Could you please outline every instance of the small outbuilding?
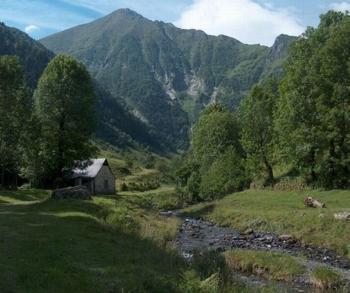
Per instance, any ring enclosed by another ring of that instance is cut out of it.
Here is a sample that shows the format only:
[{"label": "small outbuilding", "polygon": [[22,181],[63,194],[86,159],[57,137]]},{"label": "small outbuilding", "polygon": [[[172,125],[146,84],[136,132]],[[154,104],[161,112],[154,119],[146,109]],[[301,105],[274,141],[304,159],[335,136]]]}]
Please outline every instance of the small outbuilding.
[{"label": "small outbuilding", "polygon": [[115,183],[116,178],[112,171],[108,162],[104,157],[99,159],[92,159],[80,161],[76,161],[73,168],[69,171],[67,175],[69,181],[75,186],[81,185],[86,186],[92,195],[99,194],[115,194],[116,190]]}]

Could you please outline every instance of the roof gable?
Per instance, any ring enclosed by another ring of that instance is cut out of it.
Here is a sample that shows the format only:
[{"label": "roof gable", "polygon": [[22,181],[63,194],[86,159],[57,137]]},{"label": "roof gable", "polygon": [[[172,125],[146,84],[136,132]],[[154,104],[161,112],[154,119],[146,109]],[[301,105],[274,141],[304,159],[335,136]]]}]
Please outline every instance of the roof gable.
[{"label": "roof gable", "polygon": [[92,159],[80,161],[75,161],[74,167],[71,169],[71,173],[69,177],[73,179],[76,178],[95,178],[103,166],[107,163],[108,166],[108,164],[107,159],[103,158],[99,158],[101,159]]}]

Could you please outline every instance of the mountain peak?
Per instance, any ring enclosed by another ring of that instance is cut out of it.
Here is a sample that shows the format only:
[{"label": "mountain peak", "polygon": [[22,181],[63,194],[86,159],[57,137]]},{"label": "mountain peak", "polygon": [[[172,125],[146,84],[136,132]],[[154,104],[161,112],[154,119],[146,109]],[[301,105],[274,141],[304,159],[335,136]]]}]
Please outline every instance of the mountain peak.
[{"label": "mountain peak", "polygon": [[279,58],[284,59],[287,57],[288,53],[288,51],[292,43],[297,40],[297,37],[284,34],[280,34],[276,39],[272,47],[271,46],[271,50],[270,54],[272,55],[272,58]]},{"label": "mountain peak", "polygon": [[143,16],[132,10],[128,8],[121,8],[123,9],[119,9],[115,11],[110,14],[112,16],[123,16],[134,17],[143,18]]}]

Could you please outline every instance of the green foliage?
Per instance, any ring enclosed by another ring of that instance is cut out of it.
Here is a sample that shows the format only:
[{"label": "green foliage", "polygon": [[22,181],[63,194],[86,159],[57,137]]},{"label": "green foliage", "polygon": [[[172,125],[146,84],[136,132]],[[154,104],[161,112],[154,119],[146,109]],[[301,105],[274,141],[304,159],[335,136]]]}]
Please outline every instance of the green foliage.
[{"label": "green foliage", "polygon": [[264,86],[255,86],[247,97],[242,100],[239,110],[239,116],[242,129],[241,132],[241,143],[247,155],[247,163],[252,174],[260,176],[261,171],[265,171],[268,177],[266,182],[271,183],[274,181],[273,168],[272,170],[274,159],[274,139],[275,135],[274,130],[274,111],[276,100],[274,83],[272,80],[270,83]]},{"label": "green foliage", "polygon": [[230,193],[234,192],[239,191],[247,187],[247,178],[244,163],[241,156],[239,155],[233,147],[229,147],[224,154],[221,155],[210,167],[207,171],[203,171],[200,188],[200,193],[202,198],[206,200],[211,200],[215,199],[220,198]]},{"label": "green foliage", "polygon": [[309,28],[301,39],[297,41],[293,47],[286,68],[286,75],[281,86],[282,95],[279,101],[276,119],[276,128],[279,134],[279,148],[286,161],[293,163],[306,178],[313,183],[328,188],[336,187],[343,188],[349,186],[350,162],[350,117],[349,88],[350,76],[349,63],[350,53],[349,49],[350,26],[350,17],[348,13],[330,11],[326,14],[321,16],[321,22],[317,29]]},{"label": "green foliage", "polygon": [[29,116],[31,105],[30,97],[26,88],[24,74],[18,58],[13,56],[1,56],[0,59],[0,179],[1,185],[15,184],[14,180],[8,180],[5,183],[5,173],[14,175],[18,173],[20,168],[23,156],[24,140],[27,131],[27,120]]},{"label": "green foliage", "polygon": [[188,293],[216,293],[220,292],[220,277],[217,273],[212,275],[206,279],[202,280],[194,270],[192,270],[184,273],[182,277],[182,281],[180,289],[181,289],[181,292]]},{"label": "green foliage", "polygon": [[195,160],[199,162],[202,168],[207,168],[221,155],[225,152],[228,147],[232,146],[236,149],[238,153],[241,153],[241,147],[239,141],[239,135],[240,135],[238,123],[235,116],[228,110],[220,105],[215,104],[208,107],[203,113],[193,128],[192,145],[193,153]]},{"label": "green foliage", "polygon": [[39,78],[49,61],[53,58],[54,54],[38,42],[32,39],[27,35],[23,32],[15,28],[8,27],[4,24],[0,22],[0,55],[12,55],[17,56],[20,62],[24,69],[25,79],[26,77],[26,82],[31,89],[34,89]]},{"label": "green foliage", "polygon": [[94,149],[90,141],[91,136],[95,129],[95,106],[96,98],[91,80],[89,74],[81,63],[79,63],[71,57],[63,56],[57,56],[48,65],[39,81],[37,89],[35,93],[35,114],[40,122],[41,128],[40,141],[41,151],[38,155],[38,159],[42,162],[43,170],[43,174],[37,174],[51,180],[61,175],[62,168],[69,166],[76,160],[89,158],[93,152]]},{"label": "green foliage", "polygon": [[240,143],[240,131],[236,116],[229,111],[223,106],[219,104],[213,104],[203,111],[202,115],[196,124],[193,129],[192,145],[190,150],[184,159],[182,165],[175,174],[178,185],[189,196],[188,200],[192,202],[200,200],[212,200],[223,196],[231,192],[240,190],[246,186],[248,181],[245,170],[243,152]]},{"label": "green foliage", "polygon": [[194,202],[201,198],[200,194],[201,176],[201,175],[198,169],[197,171],[192,172],[187,182],[187,190],[189,194],[190,198],[189,199],[190,202]]}]

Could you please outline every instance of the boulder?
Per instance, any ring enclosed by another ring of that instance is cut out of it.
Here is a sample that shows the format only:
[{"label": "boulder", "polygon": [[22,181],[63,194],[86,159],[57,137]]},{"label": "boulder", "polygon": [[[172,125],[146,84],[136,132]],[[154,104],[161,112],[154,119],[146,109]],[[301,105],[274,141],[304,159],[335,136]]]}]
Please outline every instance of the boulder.
[{"label": "boulder", "polygon": [[52,198],[55,199],[71,199],[88,200],[92,199],[92,195],[91,193],[86,186],[73,186],[75,187],[70,187],[54,190],[52,193]]},{"label": "boulder", "polygon": [[322,203],[315,199],[309,196],[308,196],[304,199],[304,203],[307,207],[318,208],[324,208],[327,206],[323,203]]},{"label": "boulder", "polygon": [[344,220],[342,221],[350,220],[350,212],[342,212],[334,214],[334,218],[337,220]]}]

